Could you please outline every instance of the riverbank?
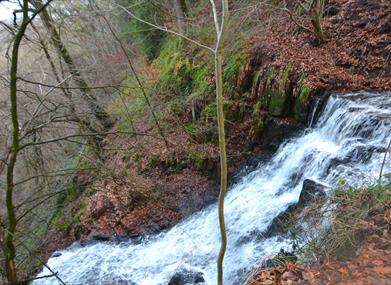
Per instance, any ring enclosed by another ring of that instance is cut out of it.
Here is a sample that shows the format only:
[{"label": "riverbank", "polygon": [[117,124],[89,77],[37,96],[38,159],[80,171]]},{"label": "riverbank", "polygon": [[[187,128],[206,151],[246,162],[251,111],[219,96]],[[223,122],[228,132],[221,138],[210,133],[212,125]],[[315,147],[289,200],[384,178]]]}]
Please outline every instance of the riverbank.
[{"label": "riverbank", "polygon": [[[263,284],[274,285],[290,285],[306,284],[310,285],[343,284],[353,285],[376,284],[388,284],[391,277],[391,261],[389,257],[391,252],[391,238],[390,234],[391,226],[391,191],[390,187],[384,187],[371,202],[362,200],[368,190],[364,188],[360,190],[347,200],[341,196],[330,198],[336,203],[336,209],[341,215],[332,215],[332,226],[327,233],[314,240],[308,240],[302,243],[301,248],[296,248],[295,253],[281,254],[274,258],[274,262],[269,261],[270,267],[260,266],[250,277],[246,284],[251,285]],[[309,212],[313,210],[320,205],[311,205]],[[343,214],[349,219],[341,220]],[[371,198],[374,192],[370,192]],[[339,224],[344,221],[344,225]]]},{"label": "riverbank", "polygon": [[[213,73],[210,64],[199,64],[209,59],[203,52],[189,45],[178,43],[176,39],[168,37],[157,59],[153,63],[142,68],[147,88],[156,90],[151,99],[159,118],[168,147],[164,143],[147,106],[129,110],[136,119],[131,127],[126,111],[115,102],[110,106],[118,121],[114,131],[133,128],[150,136],[108,136],[103,143],[107,151],[101,164],[95,161],[93,155],[83,156],[84,160],[95,166],[99,171],[92,174],[84,171],[79,172],[76,184],[88,184],[76,195],[66,199],[57,216],[53,219],[51,230],[43,247],[45,260],[55,251],[66,247],[76,240],[86,241],[92,239],[107,240],[113,237],[131,237],[156,233],[169,228],[215,201],[218,190],[218,152],[215,133],[216,129],[213,89]],[[225,71],[227,75],[226,105],[228,161],[231,180],[244,165],[257,163],[275,151],[283,140],[295,135],[306,127],[316,100],[333,92],[343,92],[355,90],[391,90],[389,57],[390,37],[390,7],[383,1],[338,0],[328,2],[329,12],[323,21],[327,37],[326,43],[320,46],[316,45],[312,36],[297,29],[282,10],[266,9],[259,14],[256,25],[249,37],[240,38],[240,50],[233,48],[226,57]],[[128,106],[138,106],[140,95],[122,89],[123,98]],[[198,16],[207,19],[206,8]],[[205,36],[200,33],[191,31],[195,37]],[[113,101],[118,100],[120,93],[114,96]],[[237,41],[232,34],[231,42]],[[271,18],[271,24],[264,25]],[[93,177],[84,182],[89,175]]]}]

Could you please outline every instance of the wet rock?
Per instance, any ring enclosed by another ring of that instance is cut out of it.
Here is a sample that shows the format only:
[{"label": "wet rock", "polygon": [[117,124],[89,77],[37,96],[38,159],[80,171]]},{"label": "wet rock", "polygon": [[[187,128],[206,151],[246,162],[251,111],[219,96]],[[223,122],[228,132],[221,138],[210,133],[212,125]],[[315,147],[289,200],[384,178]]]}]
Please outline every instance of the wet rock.
[{"label": "wet rock", "polygon": [[[106,285],[136,285],[136,283],[132,282],[133,281],[123,279],[119,277],[107,277],[105,278],[100,280],[99,283],[99,284]],[[97,284],[95,279],[95,281],[87,284]]]},{"label": "wet rock", "polygon": [[112,237],[111,237],[110,241],[115,242],[113,243],[119,244],[125,242],[131,241],[133,245],[134,244],[140,244],[142,241],[144,237],[142,235],[138,234],[128,234],[126,235],[116,235]]},{"label": "wet rock", "polygon": [[97,233],[92,234],[91,237],[92,240],[101,241],[109,241],[111,240],[111,236],[106,234],[97,232]]},{"label": "wet rock", "polygon": [[265,127],[261,137],[262,144],[265,149],[273,151],[276,151],[282,142],[296,135],[303,129],[303,125],[300,124],[292,120],[282,119],[271,117],[265,120]]},{"label": "wet rock", "polygon": [[169,285],[179,285],[198,284],[202,284],[206,281],[205,280],[203,276],[203,273],[186,270],[183,270],[183,271],[175,273],[175,274],[170,280],[168,284]]},{"label": "wet rock", "polygon": [[382,147],[374,146],[370,146],[362,145],[364,146],[359,146],[354,149],[346,155],[346,158],[352,161],[357,162],[365,163],[369,161],[374,153],[382,153],[386,151],[386,148]]},{"label": "wet rock", "polygon": [[328,188],[324,185],[309,179],[304,180],[302,189],[297,203],[289,205],[287,209],[279,214],[278,216],[274,218],[268,227],[266,231],[264,236],[267,237],[273,236],[284,232],[285,223],[291,215],[298,213],[303,210],[304,207],[309,205],[312,201],[320,197],[324,197],[326,194],[325,189]]},{"label": "wet rock", "polygon": [[193,193],[191,195],[187,195],[182,198],[178,203],[179,208],[178,211],[182,216],[188,216],[197,211],[199,211],[208,205],[215,202],[217,200],[219,187],[215,182],[209,182],[209,191],[202,191],[196,192],[189,189],[189,193]]},{"label": "wet rock", "polygon": [[334,158],[330,159],[329,164],[326,170],[327,173],[330,173],[331,170],[336,168],[340,165],[345,165],[351,162],[351,158],[347,157],[343,158]]},{"label": "wet rock", "polygon": [[302,207],[306,206],[315,199],[320,197],[325,196],[325,190],[326,186],[309,179],[305,179],[303,183],[303,187],[297,205],[298,207]]},{"label": "wet rock", "polygon": [[241,179],[258,168],[260,164],[267,161],[271,159],[272,155],[272,153],[270,152],[264,151],[261,153],[252,155],[252,156],[247,159],[244,163],[239,165],[238,168],[239,169],[236,175],[228,178],[229,180],[229,185],[233,185],[241,181]]},{"label": "wet rock", "polygon": [[287,209],[274,218],[268,227],[265,232],[264,237],[270,237],[284,232],[285,231],[285,227],[284,226],[285,222],[298,208],[296,204],[292,204],[287,207]]},{"label": "wet rock", "polygon": [[306,113],[307,115],[304,122],[308,124],[312,121],[312,126],[314,126],[317,122],[320,116],[323,112],[331,95],[331,93],[323,91],[324,90],[319,90],[316,92],[312,92],[314,97],[315,96],[316,96],[309,105],[309,111]]},{"label": "wet rock", "polygon": [[59,257],[63,254],[60,252],[54,252],[51,257],[52,258]]}]

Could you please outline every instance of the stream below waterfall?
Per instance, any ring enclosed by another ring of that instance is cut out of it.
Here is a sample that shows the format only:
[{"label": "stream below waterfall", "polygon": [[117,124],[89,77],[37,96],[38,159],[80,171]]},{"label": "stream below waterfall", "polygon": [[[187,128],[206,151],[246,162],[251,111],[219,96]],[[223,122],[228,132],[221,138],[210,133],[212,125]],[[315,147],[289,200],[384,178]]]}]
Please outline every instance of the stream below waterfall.
[{"label": "stream below waterfall", "polygon": [[[268,161],[260,164],[256,170],[243,177],[240,181],[231,187],[226,197],[226,205],[225,209],[229,243],[225,260],[225,285],[241,285],[249,271],[261,262],[263,258],[273,256],[283,247],[289,248],[290,242],[287,238],[280,236],[260,238],[273,219],[291,204],[297,202],[305,179],[311,179],[332,187],[342,178],[349,184],[356,185],[376,182],[388,142],[391,137],[391,92],[375,93],[360,92],[342,95],[331,95],[319,116],[312,125],[296,137],[283,143],[273,157]],[[214,204],[193,215],[169,230],[137,242],[131,240],[119,243],[107,242],[97,242],[82,246],[77,243],[51,257],[47,264],[68,285],[84,284],[122,284],[149,285],[168,284],[172,276],[177,272],[197,272],[199,279],[206,281],[197,284],[216,285],[216,259],[219,248],[220,237],[218,227],[217,206]],[[60,284],[55,278],[51,277],[34,281],[34,285]],[[391,159],[387,159],[383,173],[391,172]],[[46,267],[38,276],[51,275]]]}]

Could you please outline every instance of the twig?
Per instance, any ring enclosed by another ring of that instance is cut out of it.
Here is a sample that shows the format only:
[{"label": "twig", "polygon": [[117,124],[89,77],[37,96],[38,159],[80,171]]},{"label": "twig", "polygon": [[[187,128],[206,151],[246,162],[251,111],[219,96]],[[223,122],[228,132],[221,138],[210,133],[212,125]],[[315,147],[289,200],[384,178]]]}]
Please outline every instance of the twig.
[{"label": "twig", "polygon": [[383,173],[383,169],[386,161],[387,153],[389,153],[391,145],[391,138],[390,141],[386,150],[384,154],[384,155],[380,171],[379,176],[379,184],[381,187],[381,180]]},{"label": "twig", "polygon": [[[52,274],[61,284],[66,285],[66,283],[58,276],[58,272],[54,272],[42,259],[37,256],[33,256],[41,262],[43,266],[49,270]],[[21,240],[15,236],[14,233],[10,232],[7,228],[2,225],[1,226],[4,230],[5,231],[12,236],[13,236],[14,239],[19,240]],[[29,248],[23,243],[21,243],[21,246],[25,248],[27,252],[28,252],[33,255],[33,254]]]},{"label": "twig", "polygon": [[114,131],[116,132],[111,132],[93,133],[77,134],[65,136],[57,138],[54,138],[43,141],[26,143],[27,144],[22,145],[18,148],[18,152],[19,151],[27,147],[32,146],[41,145],[56,142],[70,138],[79,137],[88,137],[97,136],[101,135],[101,136],[105,135],[118,134],[123,134],[140,135],[154,137],[156,138],[156,136],[144,133],[127,132],[123,131]]},{"label": "twig", "polygon": [[173,34],[182,38],[197,45],[210,51],[214,53],[214,50],[210,47],[205,45],[185,36],[178,33],[174,31],[170,30],[167,29],[167,28],[159,26],[144,20],[140,18],[134,14],[126,8],[120,4],[114,3],[117,6],[123,10],[131,16],[137,20],[145,24],[155,28],[162,31]]}]

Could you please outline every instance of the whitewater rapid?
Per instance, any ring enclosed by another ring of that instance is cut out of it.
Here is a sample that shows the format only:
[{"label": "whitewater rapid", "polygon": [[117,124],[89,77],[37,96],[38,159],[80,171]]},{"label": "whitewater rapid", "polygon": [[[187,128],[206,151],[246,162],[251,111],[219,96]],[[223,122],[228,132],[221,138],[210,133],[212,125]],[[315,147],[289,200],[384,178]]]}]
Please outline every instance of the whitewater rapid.
[{"label": "whitewater rapid", "polygon": [[[272,220],[291,204],[297,202],[305,179],[311,179],[333,187],[341,177],[349,184],[356,185],[375,182],[378,176],[385,149],[391,137],[391,92],[375,93],[359,93],[330,96],[317,120],[311,119],[311,126],[296,137],[283,143],[270,161],[260,164],[257,169],[244,177],[230,189],[226,197],[226,217],[229,243],[225,260],[225,284],[230,285],[242,284],[248,272],[263,259],[276,253],[283,247],[289,247],[290,241],[285,238],[277,236],[270,238],[261,236]],[[212,205],[195,214],[169,230],[158,235],[147,237],[141,242],[129,241],[120,243],[98,242],[84,246],[76,244],[50,258],[47,265],[68,285],[102,284],[167,285],[174,273],[186,270],[202,273],[207,285],[216,285],[216,257],[218,253],[220,238],[218,228],[217,209],[216,205]],[[61,284],[53,277],[34,281],[34,285]],[[384,173],[391,172],[391,159],[386,160]],[[50,275],[49,271],[45,268],[39,276]]]}]

